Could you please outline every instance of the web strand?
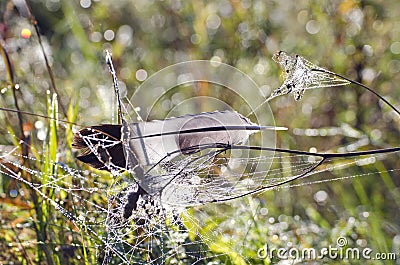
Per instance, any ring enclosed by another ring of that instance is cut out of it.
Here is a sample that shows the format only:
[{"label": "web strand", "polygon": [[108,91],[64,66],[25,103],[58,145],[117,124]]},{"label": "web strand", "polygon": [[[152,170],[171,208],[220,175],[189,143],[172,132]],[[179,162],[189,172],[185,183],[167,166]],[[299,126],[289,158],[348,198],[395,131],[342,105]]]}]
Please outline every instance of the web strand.
[{"label": "web strand", "polygon": [[[329,175],[333,172],[342,172],[346,169],[357,168],[362,165],[384,160],[390,155],[399,156],[400,147],[342,153],[316,153],[297,150],[252,145],[217,142],[210,144],[202,144],[168,152],[153,164],[141,167],[118,167],[99,152],[113,147],[130,138],[119,139],[110,135],[103,136],[99,131],[94,130],[92,135],[80,135],[90,151],[105,164],[111,174],[90,170],[78,170],[61,163],[50,163],[49,167],[56,168],[52,174],[43,172],[39,165],[47,163],[31,154],[23,157],[31,161],[31,167],[20,164],[21,156],[16,148],[3,151],[0,158],[6,160],[1,163],[1,173],[26,185],[38,193],[40,197],[51,204],[63,218],[67,218],[79,232],[66,230],[76,236],[80,233],[99,244],[89,250],[101,252],[98,258],[104,264],[112,263],[131,264],[161,264],[172,260],[184,263],[194,263],[210,262],[222,256],[226,257],[234,251],[217,252],[210,250],[216,243],[216,238],[225,237],[224,228],[230,225],[211,218],[208,212],[212,208],[225,207],[224,201],[236,206],[244,203],[240,200],[256,198],[267,191],[292,188],[379,174],[397,172],[397,168],[366,173],[340,173],[346,176]],[[306,81],[299,76],[301,71],[293,71],[291,81],[308,84],[307,88],[295,86],[297,96],[301,97],[306,89],[317,88],[334,73],[326,72],[304,60],[298,59],[287,65],[304,66],[302,75],[320,74],[309,78],[316,81]],[[202,130],[190,129],[182,132],[172,132],[144,135],[136,139],[195,133],[201,133]],[[117,96],[119,116],[122,122],[133,122],[128,115],[123,115],[124,108]],[[23,171],[37,178],[35,183],[22,178],[17,171]],[[339,76],[333,84],[326,81],[326,85],[342,85],[346,78]],[[295,92],[286,90],[285,86],[277,92],[277,96]],[[240,130],[244,127],[228,127],[227,130]],[[217,131],[222,128],[216,127],[209,129]],[[234,219],[241,219],[238,212]],[[262,129],[262,126],[247,129]],[[87,247],[82,242],[78,247]],[[235,245],[234,238],[229,244]],[[309,180],[313,176],[317,180]]]}]

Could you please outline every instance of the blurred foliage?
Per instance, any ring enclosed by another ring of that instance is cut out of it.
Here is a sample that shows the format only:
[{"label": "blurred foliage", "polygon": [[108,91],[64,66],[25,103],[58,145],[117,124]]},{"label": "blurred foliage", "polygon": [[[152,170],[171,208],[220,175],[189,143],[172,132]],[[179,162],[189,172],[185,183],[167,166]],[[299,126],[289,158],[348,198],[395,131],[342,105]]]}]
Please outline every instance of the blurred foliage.
[{"label": "blurred foliage", "polygon": [[[281,83],[278,66],[271,60],[272,54],[279,50],[297,53],[325,68],[369,85],[397,106],[400,95],[400,10],[398,1],[339,0],[321,1],[281,1],[241,0],[202,1],[158,0],[112,1],[83,0],[79,1],[31,0],[29,4],[39,29],[59,93],[58,102],[66,109],[78,105],[77,123],[83,125],[110,122],[115,112],[114,99],[111,95],[112,85],[104,60],[104,49],[111,49],[123,93],[129,98],[145,78],[172,64],[194,59],[217,60],[236,67],[251,77],[267,95]],[[386,171],[400,168],[399,156],[393,156],[370,165],[341,170],[337,176],[349,176],[380,172],[366,177],[271,191],[226,205],[210,205],[202,209],[212,221],[222,225],[212,252],[219,253],[215,248],[225,235],[238,244],[236,248],[248,263],[269,264],[257,258],[257,250],[266,243],[276,247],[305,246],[322,248],[335,243],[338,236],[347,236],[350,246],[370,247],[376,251],[400,253],[400,181],[398,171]],[[291,128],[287,134],[279,134],[279,147],[306,150],[314,146],[318,151],[347,151],[399,146],[399,119],[368,92],[356,87],[320,89],[307,92],[301,103],[288,96],[278,98],[270,103],[277,125]],[[17,95],[22,110],[47,115],[50,108],[47,92],[52,86],[32,20],[23,2],[1,0],[0,5],[2,19],[0,25],[1,42],[12,62],[15,83],[19,84]],[[3,176],[0,189],[1,197],[0,259],[2,263],[29,264],[28,258],[35,263],[51,263],[43,252],[56,248],[65,250],[51,256],[56,264],[63,261],[80,264],[82,260],[65,258],[76,249],[73,243],[91,241],[87,237],[73,238],[72,226],[69,234],[52,235],[54,245],[46,250],[39,245],[39,254],[33,255],[31,249],[22,252],[21,246],[8,247],[9,243],[24,241],[41,241],[40,233],[30,226],[31,220],[41,223],[31,206],[34,201],[23,196],[12,196],[10,191],[19,189],[23,185]],[[2,120],[0,144],[11,145],[21,134],[16,115],[2,112],[0,116]],[[0,64],[1,107],[15,108],[11,84],[6,65],[2,60]],[[32,142],[39,151],[50,141],[66,142],[62,137],[47,139],[45,143],[41,137],[42,129],[34,117],[23,116],[35,125]],[[78,168],[70,151],[56,150],[66,155],[59,159]],[[65,217],[53,210],[54,226],[64,226]],[[336,128],[337,132],[334,136],[324,136],[328,128]],[[319,136],[311,136],[307,128],[317,128]],[[216,258],[215,263],[231,263],[224,258]],[[360,262],[338,260],[337,264]],[[198,89],[193,94],[210,92]],[[221,218],[221,208],[226,207]]]}]

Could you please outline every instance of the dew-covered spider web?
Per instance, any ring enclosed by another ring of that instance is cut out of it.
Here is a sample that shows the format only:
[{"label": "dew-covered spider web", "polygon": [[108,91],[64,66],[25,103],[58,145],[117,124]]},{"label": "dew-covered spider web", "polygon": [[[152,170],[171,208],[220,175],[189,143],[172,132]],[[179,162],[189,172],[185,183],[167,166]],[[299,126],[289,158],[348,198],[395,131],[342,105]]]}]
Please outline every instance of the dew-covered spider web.
[{"label": "dew-covered spider web", "polygon": [[350,82],[334,75],[330,72],[310,62],[303,57],[296,55],[290,55],[283,51],[280,51],[273,55],[273,60],[282,68],[284,81],[282,85],[278,89],[274,90],[268,99],[268,101],[278,96],[284,95],[289,93],[293,93],[294,99],[299,101],[303,97],[305,90],[309,89],[318,88],[340,86],[349,84]]},{"label": "dew-covered spider web", "polygon": [[[394,147],[370,148],[370,152],[363,149],[374,145],[364,133],[350,133],[353,142],[338,145],[325,152],[291,150],[262,144],[263,131],[250,135],[248,141],[236,145],[224,142],[207,143],[167,153],[155,163],[138,167],[132,164],[121,167],[102,155],[102,151],[121,144],[121,140],[110,135],[81,133],[84,126],[60,121],[57,115],[57,96],[49,100],[49,119],[35,117],[36,121],[49,125],[38,129],[46,133],[46,137],[40,150],[34,139],[35,130],[28,127],[24,128],[24,139],[13,132],[11,124],[18,119],[16,114],[9,112],[2,118],[8,121],[8,137],[15,145],[2,145],[0,171],[5,181],[9,182],[10,194],[3,198],[3,202],[14,199],[13,204],[27,211],[20,217],[24,221],[15,221],[14,215],[3,216],[3,225],[18,236],[10,247],[23,249],[27,260],[31,258],[30,252],[37,248],[41,249],[43,261],[56,254],[61,262],[101,264],[243,264],[261,262],[256,252],[262,245],[260,235],[267,237],[292,235],[295,230],[282,224],[289,223],[287,216],[278,221],[268,217],[266,196],[274,190],[295,192],[296,187],[310,187],[348,179],[363,179],[389,175],[398,175],[400,167],[386,168],[381,166],[388,159],[398,159],[400,150]],[[322,69],[299,57],[293,57],[280,53],[273,58],[286,70],[286,76],[283,85],[272,93],[269,99],[292,92],[300,100],[305,89],[345,85],[349,82],[324,72],[313,76],[309,69]],[[71,148],[73,133],[78,134],[89,147],[85,152],[93,153],[105,166],[105,170],[96,170],[76,161],[76,153]],[[336,136],[352,130],[337,128],[295,129],[293,133],[299,136],[314,137],[331,135]],[[298,233],[319,235],[323,229],[293,216],[293,222],[303,229]],[[121,110],[123,120],[130,125],[136,122],[135,115],[127,111],[123,104],[118,106]],[[36,232],[36,240],[25,236]],[[30,211],[34,211],[35,220],[30,217]]]}]

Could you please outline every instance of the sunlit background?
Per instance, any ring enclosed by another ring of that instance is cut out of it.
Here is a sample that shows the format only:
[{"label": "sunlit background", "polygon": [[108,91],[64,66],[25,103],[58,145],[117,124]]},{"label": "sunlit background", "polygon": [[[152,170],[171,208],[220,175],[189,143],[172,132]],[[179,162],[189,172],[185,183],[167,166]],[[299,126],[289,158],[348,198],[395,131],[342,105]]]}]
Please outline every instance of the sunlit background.
[{"label": "sunlit background", "polygon": [[[160,70],[170,65],[191,60],[212,60],[232,65],[252,78],[264,95],[268,95],[282,83],[281,71],[271,57],[278,50],[299,54],[320,66],[368,85],[395,105],[399,107],[400,89],[400,7],[398,1],[338,1],[263,1],[239,0],[203,1],[155,0],[115,1],[83,0],[79,1],[37,0],[28,1],[32,14],[27,9],[24,1],[0,1],[1,20],[0,25],[1,44],[7,52],[14,71],[14,82],[20,86],[17,92],[20,110],[48,116],[48,91],[54,91],[38,37],[31,21],[37,21],[42,44],[54,77],[59,103],[59,118],[65,120],[63,111],[78,104],[77,125],[88,125],[115,122],[116,108],[112,82],[104,57],[104,50],[111,50],[122,95],[129,99],[140,85]],[[269,264],[270,260],[259,260],[256,251],[266,243],[279,247],[304,246],[321,248],[334,243],[339,236],[346,236],[351,247],[371,247],[376,252],[400,252],[400,190],[399,157],[396,153],[383,159],[361,160],[358,165],[334,173],[325,172],[312,180],[344,177],[341,180],[270,191],[223,206],[208,205],[201,211],[222,226],[219,241],[227,237],[237,242],[235,247],[246,262],[253,264]],[[276,98],[269,103],[277,125],[290,128],[287,132],[278,134],[278,147],[309,151],[349,152],[399,146],[399,117],[367,90],[350,85],[345,87],[324,88],[306,91],[303,100],[297,103],[291,95]],[[19,241],[39,241],[32,227],[26,235],[22,227],[36,218],[31,201],[23,194],[24,187],[4,175],[1,180],[0,229],[0,264],[9,264],[6,260],[24,264],[27,255],[31,260],[40,259],[43,264],[50,263],[41,253],[42,247],[28,246],[25,255]],[[218,88],[205,84],[192,84],[191,89],[178,87],[160,103],[156,118],[162,118],[184,99],[194,97],[213,97]],[[18,116],[1,112],[1,127],[0,145],[9,146],[13,144],[12,128],[19,138]],[[15,109],[15,105],[7,66],[3,59],[0,63],[1,96],[0,106]],[[39,150],[48,138],[46,120],[25,116],[31,125],[32,141]],[[206,102],[200,101],[193,105],[192,113],[209,110]],[[70,244],[70,239],[59,239],[50,235],[50,241],[57,245]],[[77,163],[71,159],[64,159],[62,155],[71,155],[70,151],[58,150],[62,163]],[[235,264],[225,257],[211,260],[217,264]],[[69,257],[71,264],[83,264],[81,259]],[[219,253],[223,250],[210,249],[211,253]],[[58,138],[59,142],[68,143],[65,139]],[[232,99],[229,105],[237,107]],[[53,223],[59,225],[63,222],[58,220]]]}]

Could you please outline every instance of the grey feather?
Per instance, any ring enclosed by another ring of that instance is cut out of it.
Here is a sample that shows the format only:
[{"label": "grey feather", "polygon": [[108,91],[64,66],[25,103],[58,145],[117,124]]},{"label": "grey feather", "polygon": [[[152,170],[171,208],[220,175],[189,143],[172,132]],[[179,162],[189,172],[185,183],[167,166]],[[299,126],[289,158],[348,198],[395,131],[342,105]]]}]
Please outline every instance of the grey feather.
[{"label": "grey feather", "polygon": [[137,175],[143,177],[143,166],[155,165],[161,161],[166,162],[181,154],[197,153],[199,145],[216,144],[240,144],[246,142],[249,136],[257,131],[268,129],[273,130],[285,130],[286,128],[270,126],[259,126],[235,111],[215,111],[177,117],[138,123],[128,123],[124,120],[122,125],[114,125],[106,124],[85,128],[76,133],[72,144],[74,148],[82,150],[81,154],[76,157],[81,161],[101,170],[122,169],[134,170]]},{"label": "grey feather", "polygon": [[[157,163],[170,154],[180,150],[184,153],[196,152],[196,147],[202,144],[212,144],[216,143],[231,144],[240,144],[247,141],[248,137],[257,130],[261,130],[264,128],[252,122],[248,119],[235,111],[218,111],[214,112],[206,112],[193,115],[187,115],[161,120],[155,120],[147,122],[135,123],[129,124],[129,143],[128,148],[133,151],[138,162],[141,166],[152,165]],[[215,128],[222,128],[226,127],[226,130],[215,130]],[[170,155],[169,159],[173,159],[174,155]],[[238,128],[234,130],[228,128]],[[150,135],[153,137],[145,137]]]}]

